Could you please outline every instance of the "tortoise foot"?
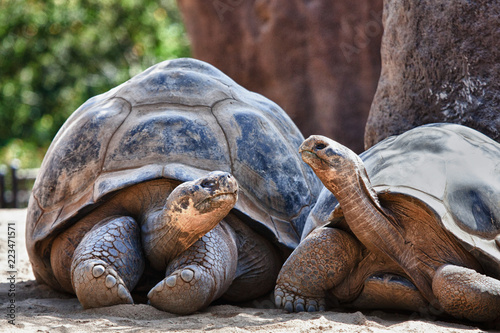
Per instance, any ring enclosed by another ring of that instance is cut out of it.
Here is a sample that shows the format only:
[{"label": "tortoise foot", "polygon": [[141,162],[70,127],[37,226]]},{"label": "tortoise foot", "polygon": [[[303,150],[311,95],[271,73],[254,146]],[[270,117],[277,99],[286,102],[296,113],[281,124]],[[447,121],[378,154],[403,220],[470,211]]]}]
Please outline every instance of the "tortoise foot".
[{"label": "tortoise foot", "polygon": [[113,216],[96,224],[84,237],[74,252],[71,268],[71,277],[73,289],[84,308],[91,308],[122,304],[132,304],[133,300],[129,291],[134,288],[144,269],[144,261],[140,245],[139,228],[134,219],[124,216]]},{"label": "tortoise foot", "polygon": [[190,265],[175,271],[157,284],[148,294],[150,304],[159,309],[165,311],[178,314],[190,314],[208,305],[212,300],[217,288],[214,278],[206,268],[195,265]]},{"label": "tortoise foot", "polygon": [[206,234],[167,266],[166,277],[149,292],[148,297],[151,305],[168,312],[179,314],[188,314],[204,308],[227,291],[235,276],[237,261],[237,251],[230,227],[223,221]]},{"label": "tortoise foot", "polygon": [[75,292],[80,302],[84,308],[92,308],[108,306],[120,304],[133,304],[133,300],[130,293],[122,279],[115,270],[102,260],[97,260],[91,259],[82,262],[77,265],[73,272],[73,283]]},{"label": "tortoise foot", "polygon": [[325,309],[325,299],[320,297],[306,297],[302,296],[296,292],[288,290],[285,286],[281,285],[282,286],[276,286],[274,294],[275,298],[275,303],[276,307],[280,308],[284,308],[287,312],[300,312],[309,311],[307,312],[324,311]]}]

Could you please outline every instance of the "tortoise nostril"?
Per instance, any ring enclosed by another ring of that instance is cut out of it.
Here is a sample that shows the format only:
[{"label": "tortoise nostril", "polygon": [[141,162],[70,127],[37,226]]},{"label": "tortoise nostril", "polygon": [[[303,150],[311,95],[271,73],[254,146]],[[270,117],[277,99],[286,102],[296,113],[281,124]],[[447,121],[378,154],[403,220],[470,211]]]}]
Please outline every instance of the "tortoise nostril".
[{"label": "tortoise nostril", "polygon": [[324,143],[319,143],[315,145],[315,150],[321,150],[327,147],[326,146]]}]

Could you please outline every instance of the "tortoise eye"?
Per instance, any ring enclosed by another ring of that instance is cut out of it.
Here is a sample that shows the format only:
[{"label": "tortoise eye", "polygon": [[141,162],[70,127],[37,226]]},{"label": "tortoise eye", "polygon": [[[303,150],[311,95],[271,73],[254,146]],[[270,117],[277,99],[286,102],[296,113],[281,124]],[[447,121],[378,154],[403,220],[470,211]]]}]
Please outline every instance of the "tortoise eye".
[{"label": "tortoise eye", "polygon": [[211,180],[204,180],[201,184],[202,187],[205,188],[212,188],[216,186],[215,181]]},{"label": "tortoise eye", "polygon": [[315,150],[321,150],[327,147],[326,146],[324,143],[318,143],[317,145],[316,143]]}]

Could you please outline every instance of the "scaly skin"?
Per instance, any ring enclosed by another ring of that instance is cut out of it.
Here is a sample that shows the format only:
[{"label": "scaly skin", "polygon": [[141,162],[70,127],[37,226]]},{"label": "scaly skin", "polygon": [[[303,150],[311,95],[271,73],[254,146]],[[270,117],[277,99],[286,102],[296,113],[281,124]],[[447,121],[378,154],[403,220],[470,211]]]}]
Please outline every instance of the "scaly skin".
[{"label": "scaly skin", "polygon": [[192,246],[168,264],[165,278],[152,288],[148,295],[150,303],[157,308],[169,312],[179,314],[189,314],[207,306],[214,300],[220,297],[229,287],[235,276],[238,257],[235,238],[233,238],[234,232],[224,223],[222,222],[206,234]]},{"label": "scaly skin", "polygon": [[457,318],[480,322],[489,322],[500,318],[500,281],[476,272],[474,270],[463,267],[451,265],[442,265],[437,271],[432,283],[432,288],[443,310]]},{"label": "scaly skin", "polygon": [[340,230],[332,228],[320,228],[315,230],[302,241],[283,266],[278,277],[274,293],[276,306],[283,307],[289,312],[312,311],[325,310],[326,302],[326,292],[341,283],[359,262],[361,258],[361,249],[358,242],[351,236]]},{"label": "scaly skin", "polygon": [[259,297],[269,292],[273,287],[282,262],[277,250],[270,242],[254,232],[234,215],[229,214],[226,218],[183,253],[168,264],[166,271],[166,277],[153,288],[148,295],[151,304],[159,309],[178,314],[189,314],[208,306],[211,302],[221,297],[233,301],[245,301]]},{"label": "scaly skin", "polygon": [[83,239],[75,251],[71,271],[73,287],[80,302],[84,308],[102,307],[118,304],[129,304],[133,302],[130,292],[135,286],[144,270],[144,256],[141,249],[140,242],[139,228],[136,222],[130,217],[112,217],[96,225]]}]

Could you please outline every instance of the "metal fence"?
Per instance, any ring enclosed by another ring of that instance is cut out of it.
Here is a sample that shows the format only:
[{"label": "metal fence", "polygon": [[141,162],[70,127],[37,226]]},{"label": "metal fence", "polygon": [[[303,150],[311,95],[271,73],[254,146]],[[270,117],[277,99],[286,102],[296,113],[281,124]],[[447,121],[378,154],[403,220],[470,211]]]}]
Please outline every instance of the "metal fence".
[{"label": "metal fence", "polygon": [[19,168],[19,162],[15,159],[9,166],[5,165],[0,165],[0,208],[22,208],[27,206],[32,187],[39,169],[23,169]]}]

